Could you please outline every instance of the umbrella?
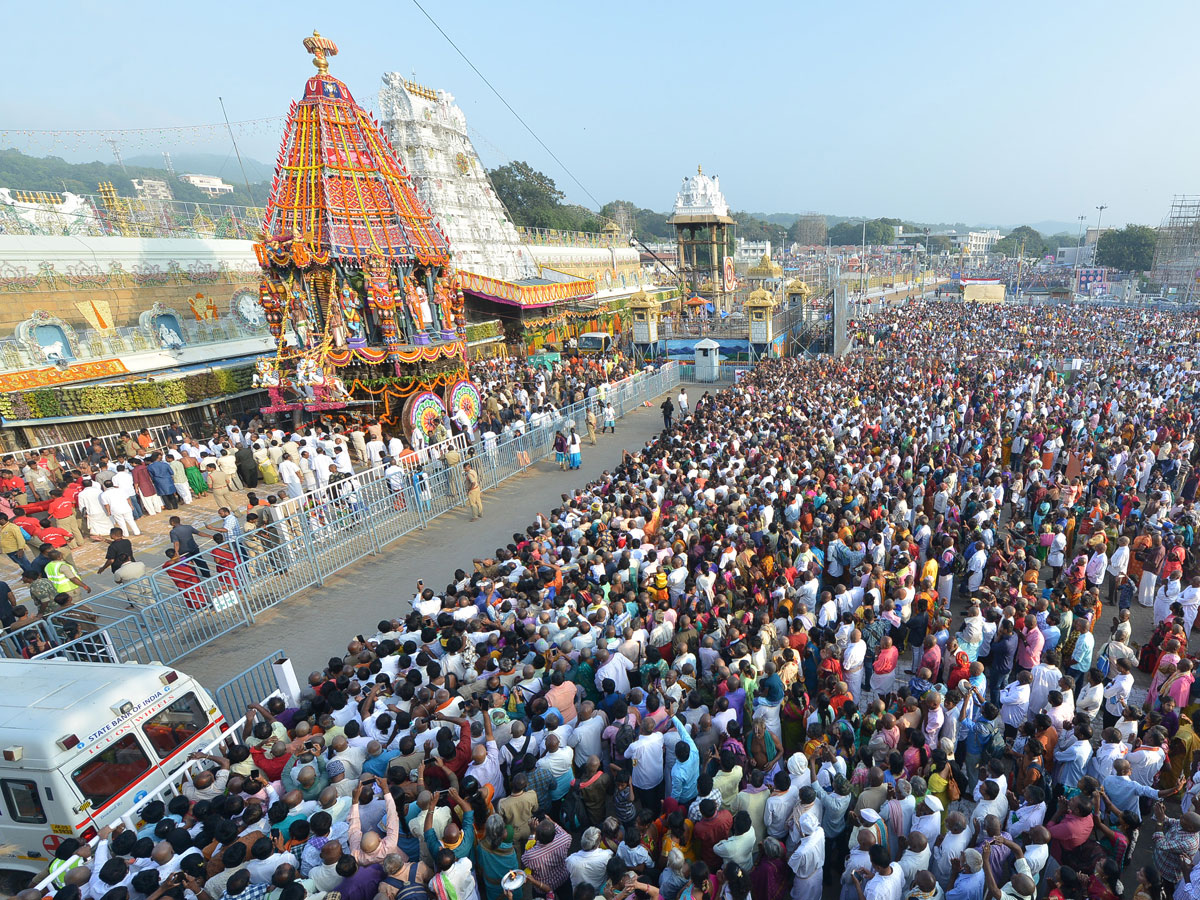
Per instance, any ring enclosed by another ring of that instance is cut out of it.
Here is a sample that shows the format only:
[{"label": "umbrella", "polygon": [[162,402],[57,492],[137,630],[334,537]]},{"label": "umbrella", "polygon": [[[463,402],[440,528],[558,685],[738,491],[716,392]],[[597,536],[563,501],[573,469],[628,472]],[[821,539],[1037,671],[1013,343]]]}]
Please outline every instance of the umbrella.
[{"label": "umbrella", "polygon": [[690,307],[704,306],[708,301],[697,295],[686,301],[686,305]]}]

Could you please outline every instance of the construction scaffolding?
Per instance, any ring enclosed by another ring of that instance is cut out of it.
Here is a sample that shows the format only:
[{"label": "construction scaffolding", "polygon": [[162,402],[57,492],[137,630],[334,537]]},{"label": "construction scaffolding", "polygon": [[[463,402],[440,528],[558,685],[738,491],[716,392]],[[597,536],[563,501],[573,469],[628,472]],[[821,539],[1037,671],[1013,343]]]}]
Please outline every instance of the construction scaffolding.
[{"label": "construction scaffolding", "polygon": [[1153,265],[1150,275],[1152,281],[1161,284],[1164,294],[1172,293],[1187,302],[1200,299],[1200,293],[1197,289],[1200,278],[1200,195],[1175,195],[1168,216],[1160,226]]}]

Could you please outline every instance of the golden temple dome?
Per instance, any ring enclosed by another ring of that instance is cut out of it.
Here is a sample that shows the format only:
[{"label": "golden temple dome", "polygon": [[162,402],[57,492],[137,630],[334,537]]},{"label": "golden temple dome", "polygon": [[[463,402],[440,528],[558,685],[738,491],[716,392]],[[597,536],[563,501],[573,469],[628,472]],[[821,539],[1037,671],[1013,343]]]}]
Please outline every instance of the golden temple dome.
[{"label": "golden temple dome", "polygon": [[764,254],[760,261],[755,265],[749,268],[748,273],[749,277],[762,278],[779,278],[782,274],[782,266],[772,260],[769,254]]}]

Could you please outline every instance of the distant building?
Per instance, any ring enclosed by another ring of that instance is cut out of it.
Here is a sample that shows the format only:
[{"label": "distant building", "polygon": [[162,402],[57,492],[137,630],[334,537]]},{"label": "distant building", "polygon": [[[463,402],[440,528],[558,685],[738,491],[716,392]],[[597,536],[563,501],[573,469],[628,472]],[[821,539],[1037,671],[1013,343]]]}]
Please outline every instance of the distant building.
[{"label": "distant building", "polygon": [[1058,247],[1056,252],[1054,265],[1059,266],[1070,267],[1085,266],[1089,267],[1094,265],[1096,253],[1096,244],[1092,243],[1076,247]]},{"label": "distant building", "polygon": [[131,182],[139,199],[154,200],[173,200],[173,195],[169,185],[165,180],[153,179],[144,179],[132,178]]},{"label": "distant building", "polygon": [[748,240],[744,238],[738,238],[736,243],[735,256],[735,262],[742,263],[756,263],[765,256],[770,258],[772,250],[772,242],[768,240]]},{"label": "distant building", "polygon": [[983,255],[989,252],[994,244],[1000,239],[1001,235],[999,230],[992,229],[983,231],[972,231],[962,235],[952,235],[951,239],[956,249],[960,249],[968,255]]},{"label": "distant building", "polygon": [[182,174],[179,179],[196,187],[211,197],[216,197],[223,194],[228,194],[234,192],[234,187],[224,182],[220,177],[198,174]]}]

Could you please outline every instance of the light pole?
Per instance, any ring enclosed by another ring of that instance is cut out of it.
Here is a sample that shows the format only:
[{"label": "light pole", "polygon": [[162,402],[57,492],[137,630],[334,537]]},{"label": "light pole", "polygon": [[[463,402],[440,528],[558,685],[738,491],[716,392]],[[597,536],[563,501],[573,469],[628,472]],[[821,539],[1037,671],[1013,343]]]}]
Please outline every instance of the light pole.
[{"label": "light pole", "polygon": [[1103,211],[1109,207],[1103,204],[1096,207],[1098,212],[1097,225],[1096,251],[1093,255],[1093,265],[1097,264],[1098,258],[1099,242],[1101,234],[1101,223]]},{"label": "light pole", "polygon": [[865,302],[868,283],[865,276],[866,270],[865,235],[867,222],[864,218],[862,225],[862,242],[860,256],[860,300]]},{"label": "light pole", "polygon": [[1078,293],[1078,272],[1083,228],[1086,216],[1082,214],[1077,217],[1079,222],[1079,228],[1077,238],[1076,253],[1074,259],[1072,278],[1072,289],[1073,293]]}]

